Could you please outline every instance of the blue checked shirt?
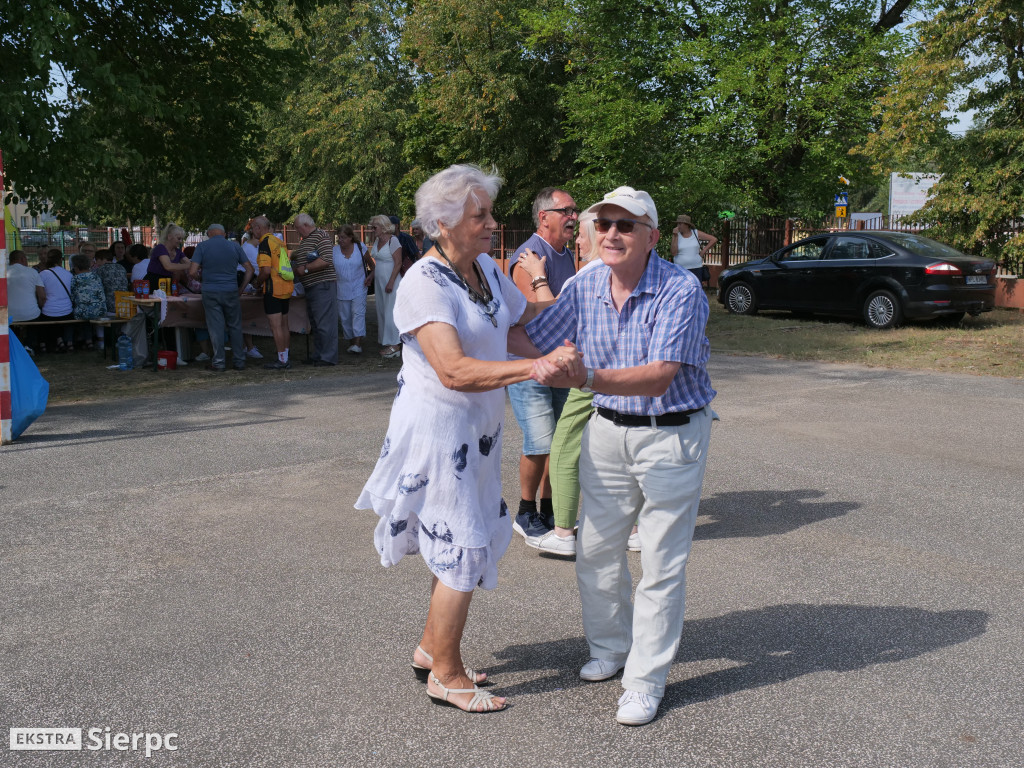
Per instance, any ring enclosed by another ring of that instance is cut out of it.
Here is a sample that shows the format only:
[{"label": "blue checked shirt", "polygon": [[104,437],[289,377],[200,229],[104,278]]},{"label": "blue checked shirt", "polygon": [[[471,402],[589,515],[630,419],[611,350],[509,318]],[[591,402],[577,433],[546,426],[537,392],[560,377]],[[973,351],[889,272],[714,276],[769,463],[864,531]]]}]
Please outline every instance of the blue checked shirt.
[{"label": "blue checked shirt", "polygon": [[706,370],[710,349],[705,333],[709,312],[708,302],[699,282],[691,273],[652,254],[640,281],[619,312],[612,304],[609,267],[602,265],[582,273],[563,290],[556,302],[527,324],[526,331],[537,348],[546,354],[569,339],[583,352],[585,365],[597,369],[622,369],[659,361],[674,361],[682,365],[662,397],[618,396],[596,393],[593,404],[627,414],[649,416],[700,408],[710,403],[716,394]]}]

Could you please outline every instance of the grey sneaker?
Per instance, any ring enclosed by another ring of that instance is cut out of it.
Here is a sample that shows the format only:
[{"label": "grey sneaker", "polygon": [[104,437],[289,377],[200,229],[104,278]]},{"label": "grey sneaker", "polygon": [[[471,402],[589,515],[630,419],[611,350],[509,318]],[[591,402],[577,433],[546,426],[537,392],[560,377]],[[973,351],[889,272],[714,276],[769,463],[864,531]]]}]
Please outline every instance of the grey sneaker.
[{"label": "grey sneaker", "polygon": [[540,537],[547,534],[549,530],[544,524],[540,516],[536,514],[531,514],[523,513],[517,515],[513,524],[513,530],[518,533],[526,539],[533,537]]},{"label": "grey sneaker", "polygon": [[583,680],[591,682],[601,681],[609,679],[615,675],[624,668],[625,662],[618,663],[595,658],[591,658],[581,669],[578,676]]},{"label": "grey sneaker", "polygon": [[574,557],[576,554],[576,540],[574,535],[564,538],[560,537],[553,530],[541,536],[537,537],[526,537],[525,541],[527,545],[540,551],[559,556],[568,557]]}]

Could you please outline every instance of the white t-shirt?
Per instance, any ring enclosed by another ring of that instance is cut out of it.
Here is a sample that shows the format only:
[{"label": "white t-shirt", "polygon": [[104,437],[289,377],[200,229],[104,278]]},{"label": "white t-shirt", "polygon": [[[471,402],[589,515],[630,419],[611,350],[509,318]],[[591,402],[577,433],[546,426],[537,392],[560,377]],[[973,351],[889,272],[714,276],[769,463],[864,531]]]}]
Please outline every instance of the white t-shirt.
[{"label": "white t-shirt", "polygon": [[134,266],[131,273],[131,280],[133,281],[146,279],[146,276],[148,271],[149,259],[147,258],[141,261]]},{"label": "white t-shirt", "polygon": [[[249,260],[253,268],[255,274],[258,274],[259,269],[257,264],[258,252],[258,245],[251,239],[243,242],[242,244],[242,248],[246,256]],[[240,265],[238,271],[244,271],[244,267]]]},{"label": "white t-shirt", "polygon": [[364,283],[366,275],[362,254],[365,249],[363,244],[355,242],[350,256],[346,258],[341,251],[340,245],[335,245],[333,249],[333,263],[338,277],[337,282],[337,299],[343,301],[350,301],[366,295],[367,289]]},{"label": "white t-shirt", "polygon": [[35,290],[37,286],[44,286],[39,273],[35,269],[18,263],[9,264],[7,276],[8,282],[8,300],[9,320],[14,323],[36,319],[40,314],[40,308],[38,304]]},{"label": "white t-shirt", "polygon": [[46,300],[42,309],[42,313],[50,317],[62,317],[72,313],[73,307],[70,292],[72,277],[71,273],[59,266],[43,270],[40,275],[46,294]]},{"label": "white t-shirt", "polygon": [[674,263],[686,269],[700,269],[703,265],[703,261],[700,255],[700,244],[698,236],[698,232],[695,228],[691,228],[691,237],[685,238],[680,234],[676,234],[677,249],[677,253],[674,259]]}]

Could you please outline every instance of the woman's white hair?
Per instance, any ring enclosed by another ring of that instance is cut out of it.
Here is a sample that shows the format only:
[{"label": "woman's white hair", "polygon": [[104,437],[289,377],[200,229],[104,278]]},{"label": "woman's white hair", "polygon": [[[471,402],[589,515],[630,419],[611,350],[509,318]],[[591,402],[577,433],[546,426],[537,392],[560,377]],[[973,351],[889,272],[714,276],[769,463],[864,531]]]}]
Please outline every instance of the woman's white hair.
[{"label": "woman's white hair", "polygon": [[370,225],[378,227],[383,231],[389,234],[394,234],[395,228],[387,215],[379,214],[372,217],[369,222]]},{"label": "woman's white hair", "polygon": [[184,238],[187,232],[180,226],[173,222],[167,224],[162,231],[160,238],[161,242],[165,242],[175,234],[180,233]]},{"label": "woman's white hair", "polygon": [[453,165],[431,177],[419,187],[415,195],[416,217],[427,236],[436,240],[441,234],[441,224],[450,229],[460,223],[469,197],[479,190],[483,191],[492,202],[501,188],[502,180],[495,172],[489,173],[474,165]]},{"label": "woman's white hair", "polygon": [[578,221],[581,231],[585,234],[586,238],[590,245],[589,249],[587,253],[580,253],[581,259],[585,262],[589,262],[596,256],[597,234],[594,222],[598,215],[593,212],[586,212],[579,215]]}]

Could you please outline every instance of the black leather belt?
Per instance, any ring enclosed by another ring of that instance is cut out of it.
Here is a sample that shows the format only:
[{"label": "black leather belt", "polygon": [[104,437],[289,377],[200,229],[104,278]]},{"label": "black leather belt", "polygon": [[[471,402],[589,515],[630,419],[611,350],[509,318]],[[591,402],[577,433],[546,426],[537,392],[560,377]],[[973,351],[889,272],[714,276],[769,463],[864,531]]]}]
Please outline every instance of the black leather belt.
[{"label": "black leather belt", "polygon": [[682,412],[672,412],[656,416],[645,416],[626,414],[598,406],[597,411],[598,415],[620,426],[637,427],[649,427],[680,426],[688,424],[690,420],[690,416],[705,409],[703,408],[692,409]]}]

